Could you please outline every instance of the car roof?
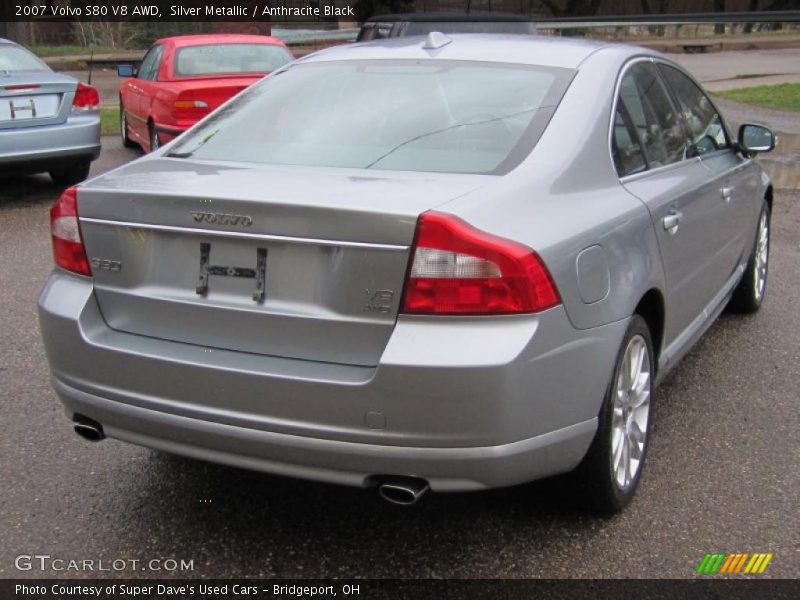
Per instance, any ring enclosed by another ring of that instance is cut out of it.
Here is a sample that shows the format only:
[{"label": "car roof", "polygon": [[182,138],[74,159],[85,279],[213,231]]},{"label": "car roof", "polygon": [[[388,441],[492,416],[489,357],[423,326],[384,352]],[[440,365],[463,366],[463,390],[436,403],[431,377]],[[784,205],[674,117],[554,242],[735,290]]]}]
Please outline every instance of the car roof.
[{"label": "car roof", "polygon": [[422,48],[428,36],[398,37],[331,47],[300,59],[301,63],[355,60],[382,60],[399,59],[422,60],[428,59],[449,60],[460,60],[535,65],[547,67],[577,68],[585,59],[599,50],[612,49],[615,63],[629,56],[642,55],[654,56],[659,54],[639,47],[600,41],[594,41],[535,35],[527,36],[508,34],[445,34],[452,41],[435,49]]},{"label": "car roof", "polygon": [[240,34],[198,34],[194,35],[182,35],[166,37],[156,40],[155,44],[164,44],[168,43],[178,47],[226,43],[256,43],[265,44],[284,45],[283,41],[278,38],[260,35]]}]

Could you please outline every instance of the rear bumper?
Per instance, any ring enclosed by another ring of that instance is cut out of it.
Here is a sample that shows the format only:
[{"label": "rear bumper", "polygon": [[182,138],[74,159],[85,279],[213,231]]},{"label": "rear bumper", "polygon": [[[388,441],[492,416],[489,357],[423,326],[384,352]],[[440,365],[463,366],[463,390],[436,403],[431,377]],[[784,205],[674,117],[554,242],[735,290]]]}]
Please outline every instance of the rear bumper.
[{"label": "rear bumper", "polygon": [[48,170],[54,166],[68,165],[79,160],[94,160],[99,156],[101,147],[100,140],[100,117],[98,111],[87,111],[86,113],[69,116],[66,122],[54,125],[27,127],[12,129],[0,129],[0,170],[8,170],[32,172]]},{"label": "rear bumper", "polygon": [[597,415],[626,325],[625,321],[588,331],[572,330],[561,306],[539,315],[492,320],[400,319],[378,366],[356,367],[239,353],[153,339],[111,330],[104,322],[94,298],[91,280],[55,271],[39,297],[40,323],[55,387],[70,417],[77,413],[100,422],[109,437],[188,456],[277,474],[359,486],[370,486],[374,475],[404,475],[426,478],[435,490],[468,490],[511,485],[570,470],[582,459],[594,435]]}]

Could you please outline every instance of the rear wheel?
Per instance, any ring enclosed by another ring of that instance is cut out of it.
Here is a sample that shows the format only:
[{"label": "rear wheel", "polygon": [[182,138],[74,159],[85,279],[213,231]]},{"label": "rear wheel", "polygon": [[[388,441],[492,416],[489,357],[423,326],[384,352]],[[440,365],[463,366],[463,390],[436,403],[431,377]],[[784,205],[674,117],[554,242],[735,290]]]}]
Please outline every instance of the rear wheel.
[{"label": "rear wheel", "polygon": [[571,475],[580,502],[597,511],[605,513],[619,513],[633,498],[640,479],[647,451],[652,419],[651,410],[655,369],[653,348],[650,331],[644,319],[638,315],[633,315],[617,358],[612,381],[607,391],[599,417],[598,430],[586,456],[580,465]]},{"label": "rear wheel", "polygon": [[158,134],[152,121],[149,125],[149,131],[150,151],[153,152],[160,148],[160,142]]},{"label": "rear wheel", "polygon": [[729,306],[733,311],[743,313],[753,313],[759,310],[765,297],[768,271],[770,220],[769,206],[764,202],[758,222],[754,246],[746,268],[741,280],[732,295]]},{"label": "rear wheel", "polygon": [[131,148],[135,147],[137,144],[130,139],[128,133],[128,128],[127,117],[125,109],[122,103],[120,101],[120,116],[119,118],[120,134],[121,141],[124,147]]},{"label": "rear wheel", "polygon": [[55,183],[63,185],[73,185],[81,182],[88,178],[90,170],[90,160],[83,160],[67,168],[50,171],[49,174]]}]

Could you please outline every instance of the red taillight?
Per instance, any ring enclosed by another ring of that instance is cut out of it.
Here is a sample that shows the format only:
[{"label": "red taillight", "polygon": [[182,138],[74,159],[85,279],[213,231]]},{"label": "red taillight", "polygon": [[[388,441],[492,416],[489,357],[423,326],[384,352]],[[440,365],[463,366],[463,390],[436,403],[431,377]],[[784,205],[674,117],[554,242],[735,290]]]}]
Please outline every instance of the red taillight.
[{"label": "red taillight", "polygon": [[50,211],[51,234],[55,264],[62,268],[78,274],[90,276],[91,273],[88,260],[81,236],[77,210],[77,188],[73,186],[65,190],[59,199],[52,207]]},{"label": "red taillight", "polygon": [[559,295],[547,269],[537,254],[524,245],[483,232],[452,215],[434,212],[422,214],[418,222],[411,266],[405,286],[402,312],[410,314],[443,314],[479,315],[531,313],[541,311],[559,304]]},{"label": "red taillight", "polygon": [[180,99],[174,102],[173,107],[173,114],[175,118],[179,120],[199,120],[206,116],[209,112],[208,103],[202,100],[194,99],[186,99],[183,94]]},{"label": "red taillight", "polygon": [[75,94],[73,101],[73,109],[80,109],[85,110],[98,108],[100,103],[98,90],[95,87],[79,82]]}]

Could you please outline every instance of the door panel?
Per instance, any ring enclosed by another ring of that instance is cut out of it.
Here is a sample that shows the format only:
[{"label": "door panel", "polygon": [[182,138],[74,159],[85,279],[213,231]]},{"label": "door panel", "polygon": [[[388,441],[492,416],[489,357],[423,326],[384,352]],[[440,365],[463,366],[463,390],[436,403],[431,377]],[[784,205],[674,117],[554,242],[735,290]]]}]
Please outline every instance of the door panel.
[{"label": "door panel", "polygon": [[[721,288],[729,272],[722,268],[721,249],[727,247],[730,231],[725,229],[727,213],[720,189],[725,179],[724,165],[707,165],[698,157],[688,136],[685,119],[651,60],[633,62],[620,82],[612,140],[615,162],[624,186],[646,204],[653,220],[665,274],[667,302],[665,340],[667,345],[680,335],[704,310]],[[710,169],[715,166],[723,169],[720,182],[711,175]],[[647,171],[635,174],[640,164],[639,152],[645,158]]]},{"label": "door panel", "polygon": [[667,289],[667,309],[665,328],[665,346],[674,340],[704,309],[724,283],[719,272],[717,246],[719,242],[719,229],[716,222],[721,201],[717,184],[709,181],[708,169],[697,159],[690,159],[666,168],[640,175],[624,183],[626,189],[641,199],[649,209],[654,223],[665,273]]}]

